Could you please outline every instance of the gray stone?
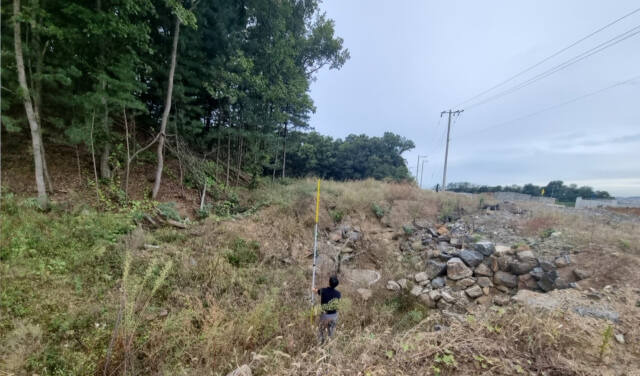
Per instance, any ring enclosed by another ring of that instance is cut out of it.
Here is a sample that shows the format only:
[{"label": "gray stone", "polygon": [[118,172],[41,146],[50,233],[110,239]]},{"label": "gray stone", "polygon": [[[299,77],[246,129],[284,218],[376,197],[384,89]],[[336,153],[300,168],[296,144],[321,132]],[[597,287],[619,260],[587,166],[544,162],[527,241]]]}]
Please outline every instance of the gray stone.
[{"label": "gray stone", "polygon": [[530,289],[534,290],[538,287],[536,281],[531,274],[527,273],[528,274],[519,275],[518,278],[518,288],[521,289],[525,288],[526,289]]},{"label": "gray stone", "polygon": [[358,288],[357,291],[360,295],[363,300],[366,301],[372,297],[372,291],[369,289],[362,288]]},{"label": "gray stone", "polygon": [[554,263],[548,260],[543,259],[539,259],[539,266],[544,270],[542,271],[548,272],[556,269]]},{"label": "gray stone", "polygon": [[441,291],[441,300],[443,300],[448,303],[452,303],[455,302],[455,297],[447,291],[443,291],[445,290]]},{"label": "gray stone", "polygon": [[356,242],[360,240],[362,236],[361,237],[361,233],[356,231],[352,231],[348,233],[348,239],[352,242]]},{"label": "gray stone", "polygon": [[515,275],[503,271],[499,271],[494,274],[493,281],[496,285],[501,286],[505,286],[511,288],[516,288],[518,283],[517,278]]},{"label": "gray stone", "polygon": [[570,263],[571,265],[571,260],[570,255],[567,254],[559,257],[554,260],[554,263],[557,268],[560,268],[568,266]]},{"label": "gray stone", "polygon": [[404,278],[397,280],[398,285],[403,289],[407,289],[408,287],[408,280]]},{"label": "gray stone", "polygon": [[503,293],[510,293],[511,289],[509,287],[501,285],[498,285],[494,287],[499,291]]},{"label": "gray stone", "polygon": [[340,232],[333,232],[329,234],[329,239],[334,242],[339,242],[342,238],[342,233]]},{"label": "gray stone", "polygon": [[465,290],[465,293],[471,298],[477,298],[483,295],[483,293],[482,288],[477,285],[473,285]]},{"label": "gray stone", "polygon": [[389,281],[388,281],[386,286],[387,290],[394,291],[398,291],[402,288],[401,287],[396,281],[391,280]]},{"label": "gray stone", "polygon": [[573,270],[573,273],[578,281],[589,278],[591,275],[592,274],[588,271],[583,269],[579,269],[579,268]]},{"label": "gray stone", "polygon": [[492,277],[493,273],[490,267],[483,263],[479,265],[474,269],[474,274],[477,276]]},{"label": "gray stone", "polygon": [[572,309],[577,313],[582,316],[589,316],[601,319],[604,319],[616,322],[619,320],[619,313],[615,311],[602,308],[594,307],[579,306]]},{"label": "gray stone", "polygon": [[512,255],[514,252],[514,251],[511,247],[503,245],[496,245],[495,248],[495,252],[494,254],[499,257],[508,255]]},{"label": "gray stone", "polygon": [[461,250],[459,253],[459,257],[470,267],[475,267],[479,265],[482,261],[484,257],[483,254],[477,251],[473,250],[468,250],[464,249],[466,250]]},{"label": "gray stone", "polygon": [[472,276],[473,274],[472,270],[468,268],[460,258],[451,258],[447,263],[447,275],[450,279],[457,280]]},{"label": "gray stone", "polygon": [[441,292],[438,290],[432,290],[428,292],[430,298],[434,301],[436,301],[440,300],[441,296]]},{"label": "gray stone", "polygon": [[535,256],[531,250],[525,250],[517,253],[516,256],[519,261],[527,263],[533,263],[537,264],[537,260],[536,260]]},{"label": "gray stone", "polygon": [[552,280],[550,273],[546,273],[537,281],[537,285],[542,291],[547,292],[553,290],[554,286],[554,280]]},{"label": "gray stone", "polygon": [[498,266],[498,270],[505,271],[509,271],[509,264],[516,260],[515,259],[515,258],[511,256],[502,256],[504,257],[499,257],[497,260]]},{"label": "gray stone", "polygon": [[227,374],[227,376],[252,376],[252,372],[249,366],[245,364],[233,371]]},{"label": "gray stone", "polygon": [[444,300],[445,299],[440,299],[437,303],[437,308],[440,310],[447,310],[451,308],[452,307],[452,303],[450,303]]},{"label": "gray stone", "polygon": [[422,294],[422,290],[423,290],[421,286],[415,286],[411,289],[410,294],[417,297],[418,296]]},{"label": "gray stone", "polygon": [[544,274],[544,269],[543,271],[542,267],[534,267],[530,273],[533,277],[534,279],[539,280],[541,279]]},{"label": "gray stone", "polygon": [[509,263],[509,268],[508,270],[512,273],[518,275],[525,274],[529,272],[534,268],[537,266],[537,261],[534,259],[533,261],[529,260],[530,261],[517,261],[515,260]]},{"label": "gray stone", "polygon": [[500,306],[505,306],[509,303],[510,299],[510,297],[506,295],[496,295],[495,297],[494,295],[493,302],[494,304]]},{"label": "gray stone", "polygon": [[617,342],[621,344],[625,344],[625,340],[623,334],[617,333],[619,334],[615,334],[615,336],[614,336]]},{"label": "gray stone", "polygon": [[528,290],[519,290],[517,294],[512,298],[513,301],[529,306],[533,308],[540,308],[548,310],[555,310],[561,307],[561,301],[550,294],[545,294]]},{"label": "gray stone", "polygon": [[428,281],[430,279],[427,273],[425,272],[420,272],[416,274],[415,273],[414,278],[417,283],[420,283],[426,280]]},{"label": "gray stone", "polygon": [[428,260],[427,263],[425,273],[426,273],[428,278],[431,279],[435,278],[441,275],[445,274],[447,268],[447,264],[443,262],[441,262],[434,260]]},{"label": "gray stone", "polygon": [[554,288],[557,289],[566,289],[572,287],[572,284],[575,286],[577,286],[577,284],[573,283],[569,283],[565,280],[562,278],[557,278],[554,282]]},{"label": "gray stone", "polygon": [[493,284],[490,278],[488,277],[484,277],[479,277],[478,278],[477,282],[480,287],[493,287]]},{"label": "gray stone", "polygon": [[456,288],[464,290],[470,287],[476,283],[476,281],[472,278],[465,278],[456,282]]},{"label": "gray stone", "polygon": [[435,300],[431,299],[430,295],[428,294],[421,294],[419,297],[420,301],[425,304],[428,308],[436,308],[437,305]]},{"label": "gray stone", "polygon": [[436,289],[441,288],[442,288],[446,285],[444,277],[437,277],[432,280],[431,283],[432,288]]},{"label": "gray stone", "polygon": [[483,242],[478,242],[474,244],[474,249],[479,252],[483,255],[485,256],[489,256],[494,253],[496,249],[493,243],[491,242],[485,241],[481,241]]}]

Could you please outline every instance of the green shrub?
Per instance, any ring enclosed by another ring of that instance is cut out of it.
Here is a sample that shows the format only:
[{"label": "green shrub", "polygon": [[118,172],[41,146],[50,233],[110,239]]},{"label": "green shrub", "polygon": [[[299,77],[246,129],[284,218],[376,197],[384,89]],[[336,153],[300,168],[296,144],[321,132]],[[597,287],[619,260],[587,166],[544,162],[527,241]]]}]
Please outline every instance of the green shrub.
[{"label": "green shrub", "polygon": [[414,233],[415,232],[415,228],[411,225],[403,225],[403,230],[406,235],[410,235]]},{"label": "green shrub", "polygon": [[231,248],[224,254],[228,262],[235,267],[242,267],[257,262],[259,257],[258,250],[259,252],[259,244],[254,241],[248,242],[244,239],[238,238],[233,241]]},{"label": "green shrub", "polygon": [[330,210],[329,213],[334,222],[338,223],[342,220],[344,216],[344,212],[341,210],[335,209],[337,210]]},{"label": "green shrub", "polygon": [[177,210],[176,209],[176,204],[173,202],[168,202],[164,203],[159,203],[157,206],[157,210],[165,217],[176,221],[180,221],[182,220]]},{"label": "green shrub", "polygon": [[373,212],[378,219],[382,218],[386,213],[384,209],[382,207],[375,203],[371,203],[371,208]]}]

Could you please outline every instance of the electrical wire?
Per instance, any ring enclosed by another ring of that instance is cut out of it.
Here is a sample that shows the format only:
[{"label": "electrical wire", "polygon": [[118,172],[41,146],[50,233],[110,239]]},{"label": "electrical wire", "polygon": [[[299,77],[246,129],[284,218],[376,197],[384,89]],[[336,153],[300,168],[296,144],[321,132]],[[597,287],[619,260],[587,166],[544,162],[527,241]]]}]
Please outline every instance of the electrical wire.
[{"label": "electrical wire", "polygon": [[509,77],[503,81],[481,92],[453,107],[459,107],[476,99],[493,90],[502,86],[516,78],[526,73],[575,46],[621,21],[639,12],[640,12],[640,8],[638,8],[622,16],[598,29],[581,38],[532,65],[517,73]]},{"label": "electrical wire", "polygon": [[466,109],[471,109],[479,106],[519,90],[566,68],[615,45],[640,33],[640,25],[639,25],[631,29],[578,55],[535,76],[511,88],[494,95],[484,100],[467,107]]},{"label": "electrical wire", "polygon": [[632,82],[640,79],[640,75],[628,79],[608,86],[595,91],[590,92],[571,99],[545,108],[523,116],[510,120],[496,124],[467,133],[465,136],[482,132],[495,128],[504,126],[516,122],[536,116],[542,113],[550,111],[579,101],[602,93],[612,89]]}]

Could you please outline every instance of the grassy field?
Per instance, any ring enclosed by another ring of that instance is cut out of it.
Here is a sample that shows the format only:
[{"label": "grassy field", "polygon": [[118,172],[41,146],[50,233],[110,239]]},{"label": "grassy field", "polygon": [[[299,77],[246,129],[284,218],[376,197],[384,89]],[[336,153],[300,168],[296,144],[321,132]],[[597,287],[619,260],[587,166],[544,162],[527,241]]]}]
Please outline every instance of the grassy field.
[{"label": "grassy field", "polygon": [[[625,362],[637,347],[616,348],[606,336],[607,324],[577,321],[560,313],[534,313],[518,307],[479,309],[465,315],[449,316],[429,310],[408,294],[395,294],[380,288],[366,303],[346,285],[337,339],[324,348],[316,345],[314,314],[308,302],[310,274],[308,254],[312,241],[315,180],[300,180],[265,186],[255,191],[239,190],[237,206],[245,208],[244,213],[211,216],[183,230],[169,227],[150,229],[137,224],[139,213],[129,208],[98,212],[80,202],[55,204],[50,212],[41,212],[31,200],[4,195],[0,263],[0,372],[21,375],[148,375],[224,375],[242,364],[249,364],[256,375],[326,375],[503,374],[591,374],[614,361]],[[480,205],[479,198],[420,191],[415,186],[371,181],[340,183],[322,183],[321,239],[340,222],[351,221],[375,235],[389,230],[398,231],[414,218],[426,218],[434,222],[445,216],[474,214]],[[625,228],[593,231],[593,223],[572,220],[560,212],[532,211],[526,230],[535,233],[551,226],[573,232],[576,240],[594,246],[625,234]],[[390,251],[372,243],[368,246],[387,275],[410,272],[411,260],[397,260]],[[625,236],[629,253],[637,252],[636,237]],[[603,361],[600,352],[610,355],[611,360]]]}]

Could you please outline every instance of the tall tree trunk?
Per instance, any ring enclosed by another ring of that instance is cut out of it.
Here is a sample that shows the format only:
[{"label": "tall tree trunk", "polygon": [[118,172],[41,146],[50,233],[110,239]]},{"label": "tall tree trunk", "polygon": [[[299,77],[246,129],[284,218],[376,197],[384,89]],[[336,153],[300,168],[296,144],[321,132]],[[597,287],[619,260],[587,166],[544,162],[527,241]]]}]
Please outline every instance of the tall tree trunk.
[{"label": "tall tree trunk", "polygon": [[239,186],[241,167],[242,167],[243,151],[243,146],[244,140],[242,136],[238,136],[240,137],[239,150],[239,154],[237,171],[236,176],[236,186]]},{"label": "tall tree trunk", "polygon": [[48,198],[45,185],[43,165],[40,128],[36,118],[32,102],[27,84],[23,55],[20,24],[18,20],[20,11],[20,0],[13,0],[14,24],[14,43],[16,62],[16,66],[20,88],[22,92],[23,101],[29,126],[31,131],[35,170],[36,187],[38,194],[38,201],[42,207],[48,206]]},{"label": "tall tree trunk", "polygon": [[158,141],[157,156],[158,161],[157,166],[154,184],[152,192],[152,199],[156,198],[160,187],[164,162],[164,149],[165,135],[169,114],[171,109],[173,85],[177,56],[177,50],[179,38],[180,22],[179,18],[176,15],[171,56],[171,61],[168,80],[167,93],[165,101],[165,106],[161,121],[160,136]]},{"label": "tall tree trunk", "polygon": [[231,147],[231,135],[228,135],[227,140],[227,160],[226,177],[225,188],[227,188],[229,184],[230,165]]},{"label": "tall tree trunk", "polygon": [[[102,98],[102,103],[104,107],[103,129],[105,133],[105,141],[100,158],[100,174],[101,178],[106,179],[111,179],[112,175],[109,163],[109,158],[111,150],[111,146],[109,138],[109,111],[106,99],[104,94]],[[104,80],[102,83],[103,90],[106,89]]]},{"label": "tall tree trunk", "polygon": [[126,152],[125,181],[125,197],[128,201],[128,190],[130,171],[130,151],[129,134],[129,130],[126,112],[126,109],[123,108],[123,114],[125,129]]},{"label": "tall tree trunk", "polygon": [[287,123],[285,123],[284,132],[283,149],[283,153],[282,172],[282,178],[285,178],[286,160],[286,152],[287,132]]}]

